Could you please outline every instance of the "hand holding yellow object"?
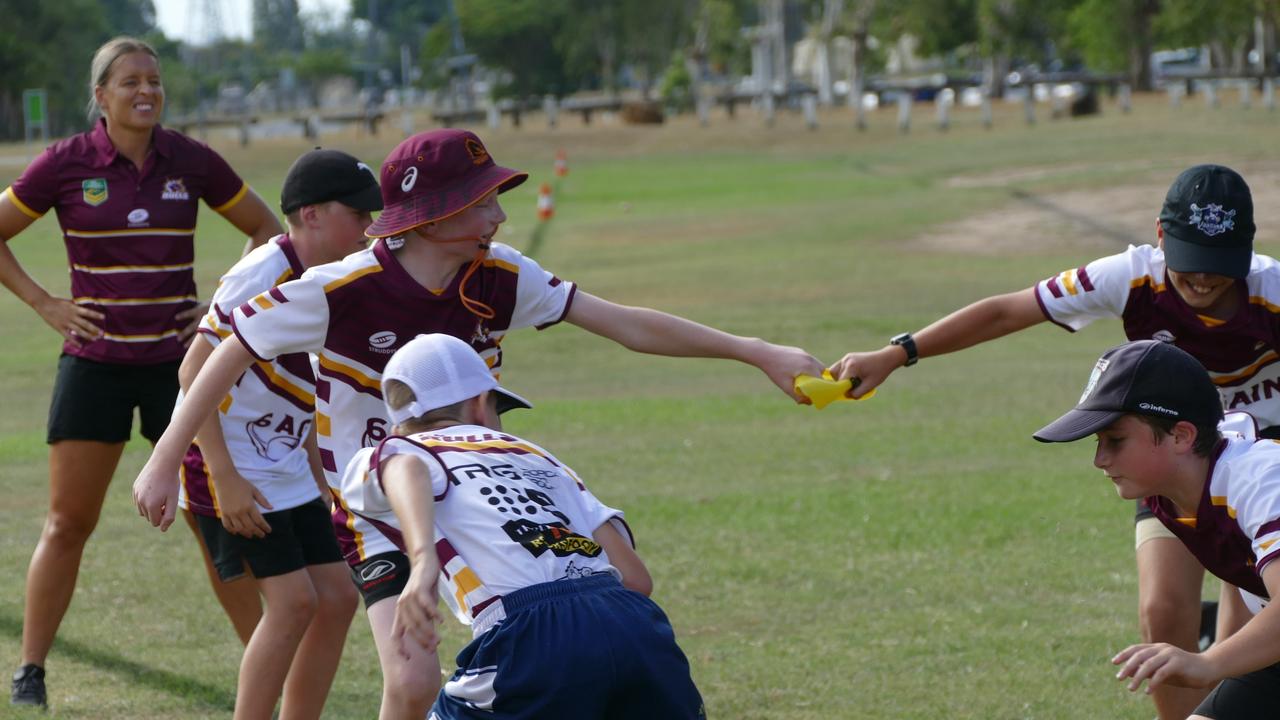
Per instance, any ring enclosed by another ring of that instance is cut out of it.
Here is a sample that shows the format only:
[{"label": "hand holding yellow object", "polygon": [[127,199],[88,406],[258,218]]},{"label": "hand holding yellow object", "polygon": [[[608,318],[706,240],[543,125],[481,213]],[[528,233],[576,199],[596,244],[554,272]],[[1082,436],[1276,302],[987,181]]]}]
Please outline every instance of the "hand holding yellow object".
[{"label": "hand holding yellow object", "polygon": [[873,397],[876,391],[874,389],[860,398],[853,398],[846,395],[852,387],[852,381],[848,379],[836,381],[829,370],[824,370],[822,378],[802,374],[796,377],[794,386],[796,391],[809,399],[815,408],[821,409],[833,402],[843,400],[863,400]]}]

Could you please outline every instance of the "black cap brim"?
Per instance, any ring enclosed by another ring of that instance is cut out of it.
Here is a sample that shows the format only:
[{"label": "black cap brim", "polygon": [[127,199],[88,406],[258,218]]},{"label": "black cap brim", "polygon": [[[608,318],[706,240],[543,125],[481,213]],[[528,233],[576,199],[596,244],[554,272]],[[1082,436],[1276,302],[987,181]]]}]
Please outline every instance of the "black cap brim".
[{"label": "black cap brim", "polygon": [[1167,267],[1175,272],[1186,273],[1205,273],[1221,275],[1237,279],[1242,279],[1248,276],[1252,260],[1252,250],[1250,246],[1234,247],[1207,246],[1185,241],[1175,236],[1166,224],[1164,228],[1163,249]]},{"label": "black cap brim", "polygon": [[501,387],[495,387],[492,391],[496,397],[496,412],[500,415],[512,409],[531,409],[532,405],[524,398]]},{"label": "black cap brim", "polygon": [[334,200],[356,210],[372,212],[383,210],[383,203],[380,189],[377,184],[371,184],[356,192],[342,197],[333,198]]},{"label": "black cap brim", "polygon": [[1075,408],[1033,434],[1034,439],[1043,442],[1072,442],[1093,434],[1104,429],[1124,414],[1124,411],[1114,410],[1086,410]]}]

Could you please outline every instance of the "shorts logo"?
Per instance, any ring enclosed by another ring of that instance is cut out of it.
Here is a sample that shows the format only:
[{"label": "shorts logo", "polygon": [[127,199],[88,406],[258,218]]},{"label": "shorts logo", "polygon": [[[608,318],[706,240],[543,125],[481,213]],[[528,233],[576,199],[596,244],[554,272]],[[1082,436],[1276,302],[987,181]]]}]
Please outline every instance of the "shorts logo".
[{"label": "shorts logo", "polygon": [[1095,388],[1099,380],[1101,375],[1107,368],[1110,362],[1108,358],[1100,358],[1094,368],[1083,392],[1077,404],[1082,404],[1087,400]]},{"label": "shorts logo", "polygon": [[385,559],[379,559],[366,565],[360,569],[359,574],[362,581],[367,582],[375,580],[395,571],[396,567],[395,563]]},{"label": "shorts logo", "polygon": [[104,177],[82,180],[82,197],[85,203],[94,207],[99,206],[106,202],[109,196],[107,183]]},{"label": "shorts logo", "polygon": [[1152,335],[1152,339],[1166,343],[1173,343],[1176,338],[1171,331],[1161,329]]},{"label": "shorts logo", "polygon": [[415,165],[405,171],[405,175],[400,185],[402,191],[407,193],[412,190],[416,183],[418,176],[418,169]]},{"label": "shorts logo", "polygon": [[388,354],[393,352],[393,347],[397,341],[397,337],[395,333],[391,331],[382,331],[374,334],[369,337],[370,350],[381,353]]},{"label": "shorts logo", "polygon": [[149,218],[149,212],[143,208],[138,208],[129,212],[127,219],[131,227],[132,226],[140,226],[147,222]]},{"label": "shorts logo", "polygon": [[185,187],[183,179],[179,178],[170,178],[165,181],[161,198],[164,200],[189,200],[189,194]]},{"label": "shorts logo", "polygon": [[481,165],[490,160],[490,156],[484,146],[477,140],[469,137],[464,143],[474,165]]},{"label": "shorts logo", "polygon": [[1223,233],[1234,228],[1234,222],[1235,210],[1224,210],[1221,205],[1210,203],[1203,207],[1198,206],[1195,202],[1190,205],[1192,213],[1188,221],[1206,235],[1212,237]]}]

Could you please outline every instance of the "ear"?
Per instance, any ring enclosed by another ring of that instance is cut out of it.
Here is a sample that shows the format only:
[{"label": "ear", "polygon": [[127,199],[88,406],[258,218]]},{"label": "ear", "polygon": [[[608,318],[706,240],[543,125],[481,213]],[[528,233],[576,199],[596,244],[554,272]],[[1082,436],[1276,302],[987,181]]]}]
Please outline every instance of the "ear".
[{"label": "ear", "polygon": [[300,208],[299,213],[301,219],[304,226],[309,229],[317,229],[320,225],[320,205],[308,205]]},{"label": "ear", "polygon": [[1182,453],[1191,453],[1198,435],[1197,428],[1191,423],[1187,421],[1179,421],[1172,429],[1170,434],[1172,436],[1175,452]]},{"label": "ear", "polygon": [[1162,223],[1158,217],[1155,223],[1156,227],[1157,247],[1163,250],[1163,243],[1164,235]]},{"label": "ear", "polygon": [[100,110],[104,107],[105,102],[104,100],[106,92],[104,86],[94,86],[94,95],[95,101]]}]

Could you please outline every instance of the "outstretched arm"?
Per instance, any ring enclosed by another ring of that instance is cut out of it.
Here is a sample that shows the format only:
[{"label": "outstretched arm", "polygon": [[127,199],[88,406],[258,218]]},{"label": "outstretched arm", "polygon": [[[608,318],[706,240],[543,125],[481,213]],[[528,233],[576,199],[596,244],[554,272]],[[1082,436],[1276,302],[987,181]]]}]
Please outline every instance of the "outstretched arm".
[{"label": "outstretched arm", "polygon": [[[1037,301],[1034,287],[1016,292],[984,298],[933,323],[913,335],[920,358],[950,353],[1010,334],[1042,322],[1046,319]],[[883,383],[893,371],[904,365],[907,359],[906,351],[902,347],[890,344],[877,351],[847,354],[830,369],[836,379],[858,378],[851,393],[855,397],[861,397]]]},{"label": "outstretched arm", "polygon": [[610,339],[633,351],[677,357],[699,357],[737,360],[758,367],[781,389],[798,402],[803,399],[794,392],[793,379],[800,374],[820,375],[823,368],[815,358],[800,348],[776,345],[757,338],[749,338],[733,335],[686,319],[648,308],[619,305],[578,290],[566,318],[569,322],[593,333]]},{"label": "outstretched arm", "polygon": [[133,488],[134,499],[141,515],[163,531],[172,523],[176,513],[178,470],[186,451],[203,423],[217,408],[237,380],[253,362],[253,357],[237,337],[232,336],[223,341],[211,355],[192,384],[181,405],[176,409],[168,427],[153,449],[153,453],[135,481]]},{"label": "outstretched arm", "polygon": [[622,575],[622,584],[627,588],[648,596],[652,595],[653,581],[643,561],[635,550],[611,522],[606,522],[593,532],[593,539],[602,546],[610,562]]}]

